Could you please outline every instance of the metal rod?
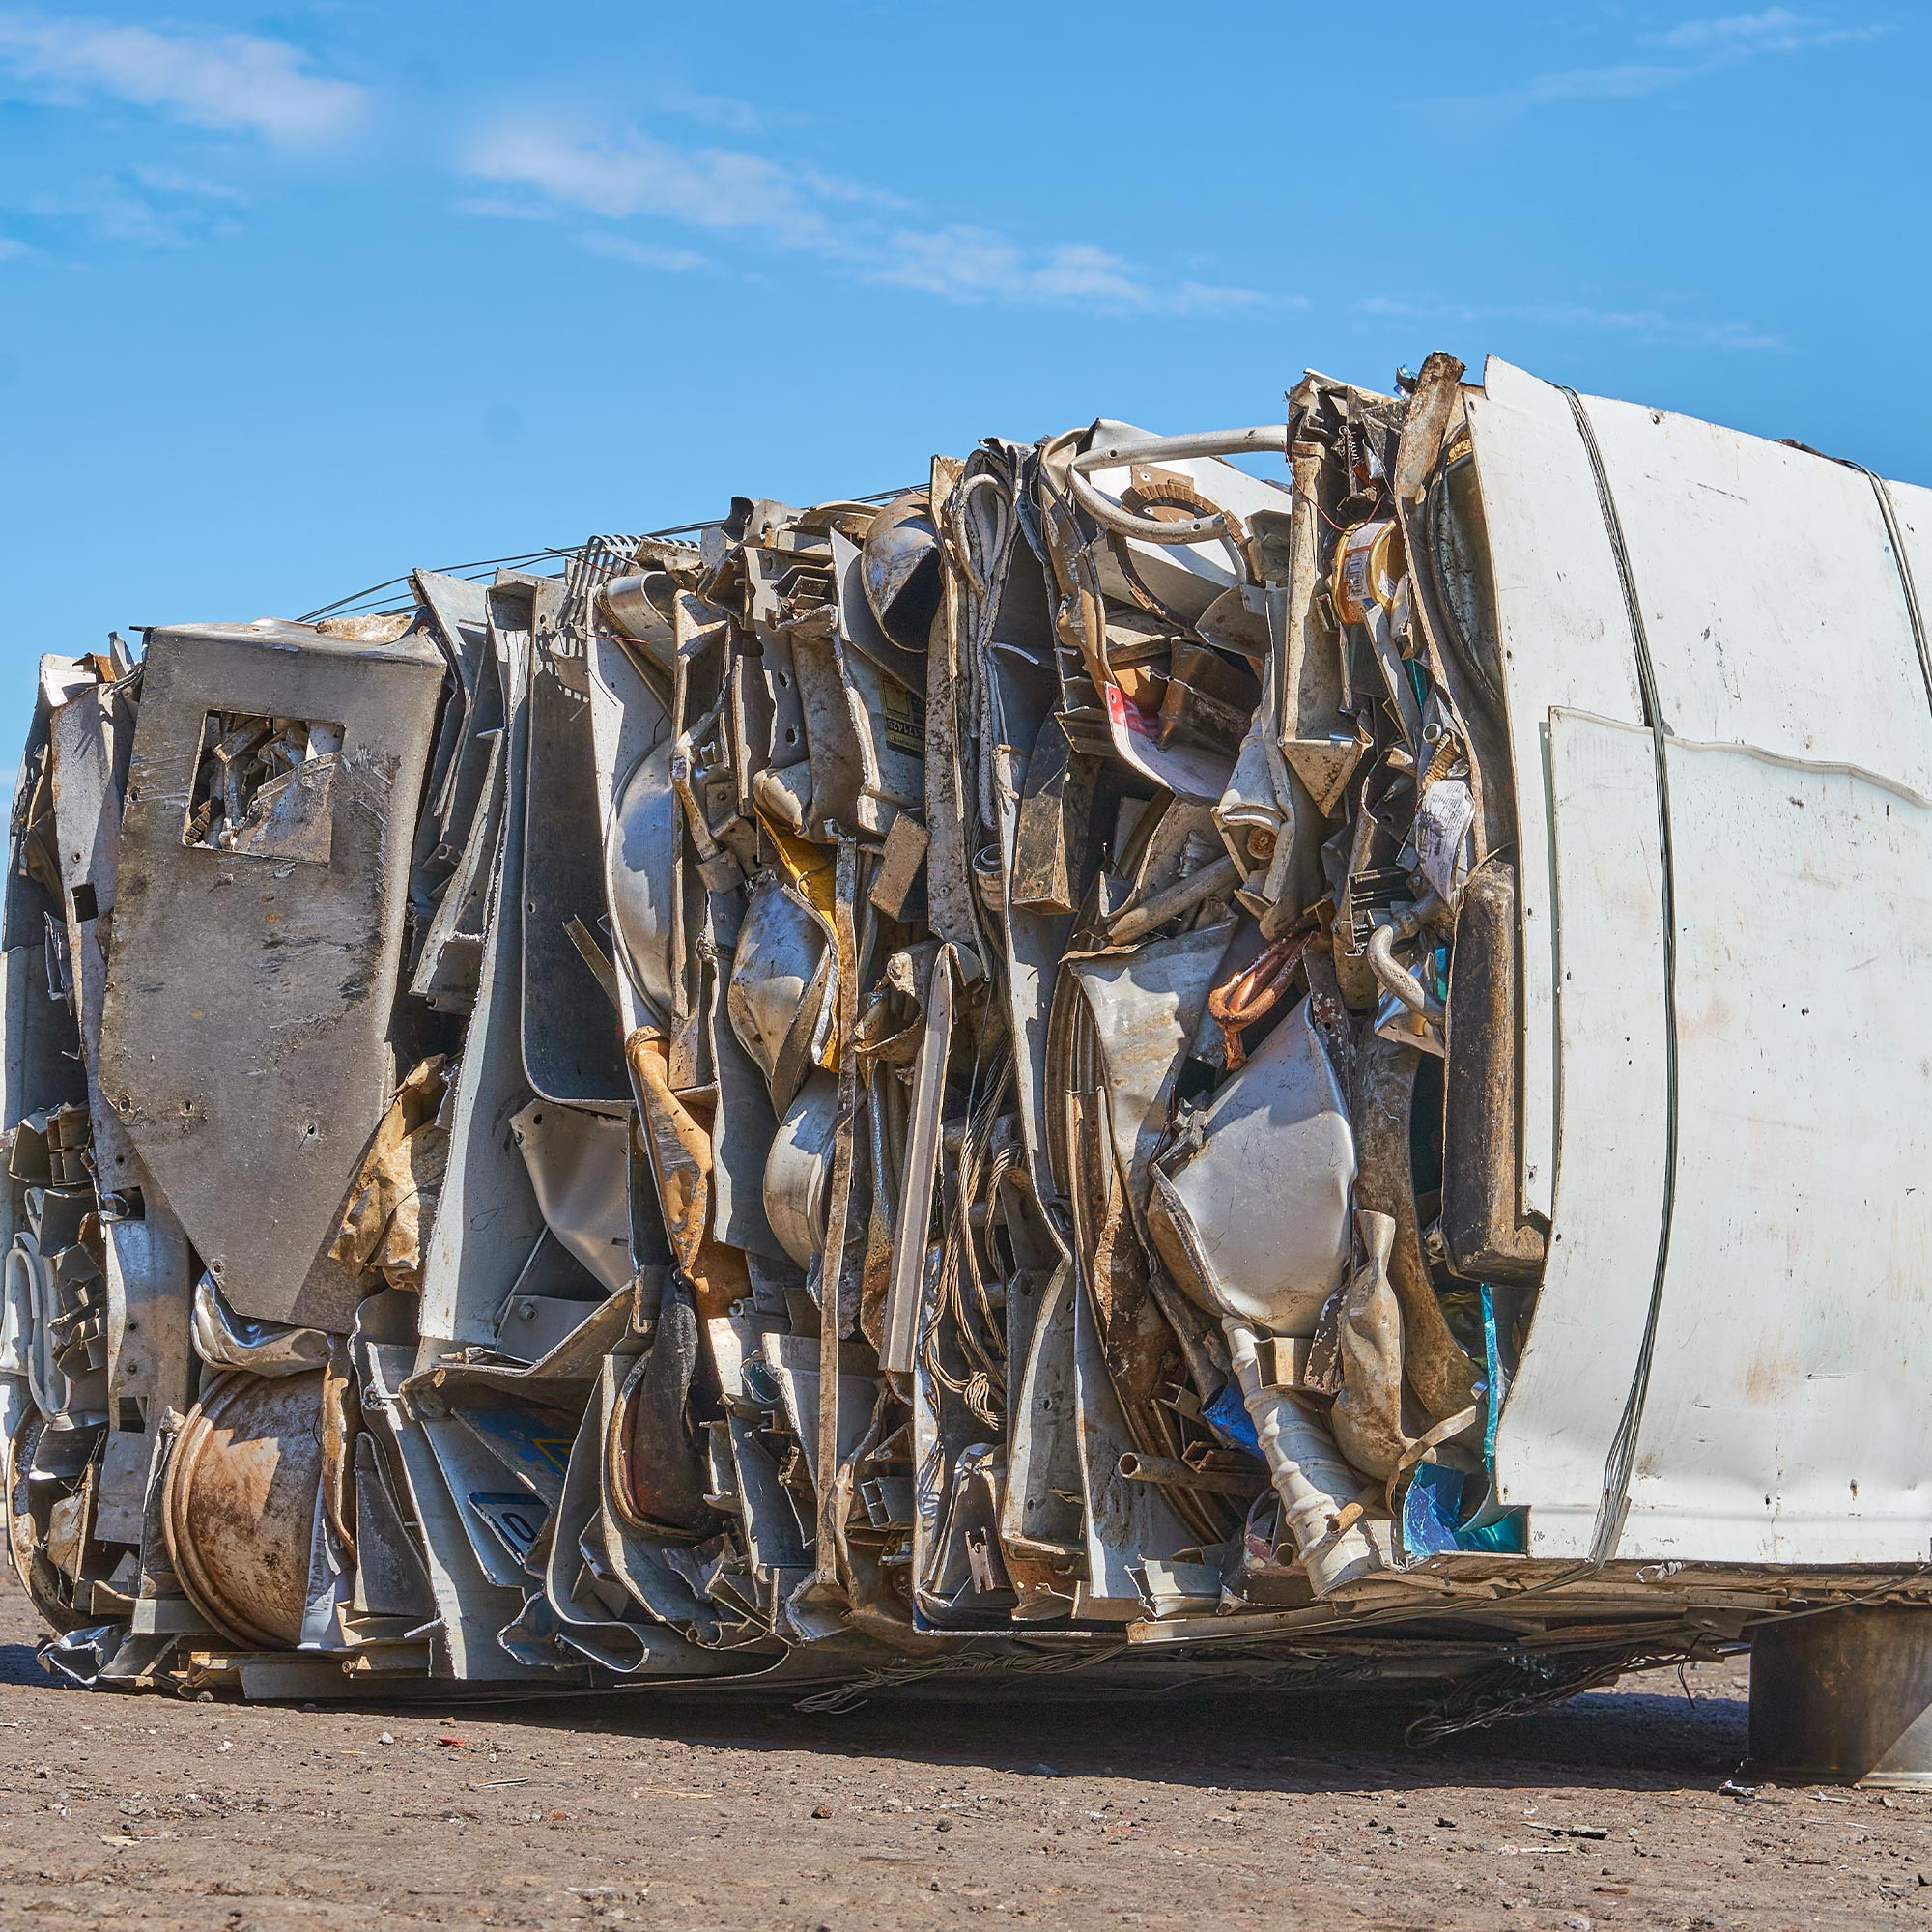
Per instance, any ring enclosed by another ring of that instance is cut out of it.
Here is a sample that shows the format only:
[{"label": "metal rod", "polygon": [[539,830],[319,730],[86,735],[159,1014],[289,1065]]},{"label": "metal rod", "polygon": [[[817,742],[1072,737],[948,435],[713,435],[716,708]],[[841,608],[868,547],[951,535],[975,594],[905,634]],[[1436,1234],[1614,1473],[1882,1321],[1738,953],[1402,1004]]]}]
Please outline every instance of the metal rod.
[{"label": "metal rod", "polygon": [[1124,1479],[1168,1487],[1252,1497],[1265,1486],[1265,1474],[1258,1469],[1250,1476],[1232,1471],[1199,1470],[1180,1460],[1130,1452],[1122,1452],[1117,1464],[1118,1472]]},{"label": "metal rod", "polygon": [[1088,472],[1135,461],[1245,454],[1286,454],[1287,424],[1273,424],[1179,436],[1145,438],[1098,445],[1072,459],[1067,477],[1075,499],[1091,517],[1112,530],[1157,544],[1181,546],[1231,536],[1229,517],[1219,511],[1208,517],[1168,521],[1140,516],[1112,501],[1088,481]]}]

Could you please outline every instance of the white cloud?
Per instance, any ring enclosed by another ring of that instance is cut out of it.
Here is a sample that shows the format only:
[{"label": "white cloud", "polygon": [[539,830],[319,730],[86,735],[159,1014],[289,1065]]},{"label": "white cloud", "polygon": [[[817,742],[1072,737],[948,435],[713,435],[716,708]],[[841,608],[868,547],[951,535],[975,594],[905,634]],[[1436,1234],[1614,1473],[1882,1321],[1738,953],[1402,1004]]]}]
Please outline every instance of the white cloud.
[{"label": "white cloud", "polygon": [[80,226],[99,240],[148,247],[176,247],[209,236],[234,232],[233,211],[246,203],[247,196],[231,186],[168,167],[145,165],[85,181],[62,190],[26,196],[14,203],[24,213],[43,221]]},{"label": "white cloud", "polygon": [[1364,313],[1415,322],[1476,324],[1514,322],[1548,327],[1595,330],[1627,335],[1645,342],[1731,351],[1776,351],[1787,347],[1784,337],[1747,322],[1704,319],[1661,308],[1606,309],[1581,303],[1553,301],[1515,304],[1472,305],[1439,301],[1420,301],[1375,296],[1357,304]]},{"label": "white cloud", "polygon": [[[956,302],[1027,303],[1115,311],[1192,313],[1280,301],[1258,291],[1170,278],[1091,242],[1030,246],[993,229],[970,225],[924,226],[887,217],[918,213],[912,204],[885,191],[738,149],[680,149],[636,129],[612,138],[587,137],[526,122],[497,128],[473,145],[467,161],[470,175],[519,196],[498,208],[489,198],[465,204],[470,212],[528,215],[528,194],[554,207],[620,223],[641,218],[666,221],[815,257],[860,280],[919,291]],[[611,229],[603,242],[580,235],[579,245],[663,269],[683,254]]]},{"label": "white cloud", "polygon": [[809,168],[796,170],[796,180],[812,193],[827,201],[906,213],[917,213],[920,204],[900,194]]},{"label": "white cloud", "polygon": [[1507,99],[1525,106],[1587,99],[1636,99],[1667,91],[1694,77],[1698,71],[1688,67],[1650,63],[1627,63],[1557,71],[1533,77]]},{"label": "white cloud", "polygon": [[994,231],[967,225],[934,230],[894,230],[876,263],[863,271],[867,280],[915,289],[961,302],[995,301],[1088,306],[1115,310],[1187,312],[1259,305],[1271,299],[1258,292],[1193,282],[1164,283],[1122,256],[1091,244],[1065,244],[1030,251]]},{"label": "white cloud", "polygon": [[767,125],[766,117],[753,105],[729,97],[675,88],[665,88],[656,93],[656,103],[662,110],[699,125],[712,127],[734,134],[747,135],[762,131]]},{"label": "white cloud", "polygon": [[1689,20],[1645,39],[1652,44],[1690,53],[1716,52],[1735,57],[1766,52],[1781,53],[1876,38],[1889,30],[1880,25],[1842,27],[1776,5],[1756,13]]},{"label": "white cloud", "polygon": [[0,236],[0,261],[19,259],[31,256],[37,252],[29,244],[14,238]]},{"label": "white cloud", "polygon": [[562,205],[615,219],[650,214],[711,229],[763,228],[778,231],[798,245],[821,238],[825,226],[804,183],[777,164],[746,152],[718,149],[682,150],[637,131],[609,141],[576,139],[532,123],[497,128],[471,149],[468,162],[470,174],[500,185],[531,189]]},{"label": "white cloud", "polygon": [[559,212],[554,206],[507,196],[483,195],[461,197],[452,205],[457,213],[485,218],[543,222],[555,220]]},{"label": "white cloud", "polygon": [[71,105],[103,97],[145,107],[197,127],[257,134],[281,145],[308,145],[344,134],[358,119],[368,99],[362,87],[307,72],[307,55],[288,42],[245,34],[131,26],[18,13],[0,13],[0,65],[45,98]]},{"label": "white cloud", "polygon": [[1840,26],[1775,5],[1755,13],[1687,19],[1667,29],[1643,36],[1640,43],[1663,55],[1659,59],[1623,61],[1547,72],[1492,94],[1443,99],[1435,104],[1467,115],[1505,113],[1583,100],[1628,100],[1654,97],[1754,60],[1876,39],[1891,31],[1883,24]]},{"label": "white cloud", "polygon": [[178,196],[212,202],[245,205],[249,197],[237,187],[169,166],[144,164],[135,166],[130,172],[139,184],[158,194]]},{"label": "white cloud", "polygon": [[684,272],[716,267],[710,258],[692,250],[658,246],[616,233],[598,231],[580,234],[573,238],[578,246],[593,254],[668,272]]}]

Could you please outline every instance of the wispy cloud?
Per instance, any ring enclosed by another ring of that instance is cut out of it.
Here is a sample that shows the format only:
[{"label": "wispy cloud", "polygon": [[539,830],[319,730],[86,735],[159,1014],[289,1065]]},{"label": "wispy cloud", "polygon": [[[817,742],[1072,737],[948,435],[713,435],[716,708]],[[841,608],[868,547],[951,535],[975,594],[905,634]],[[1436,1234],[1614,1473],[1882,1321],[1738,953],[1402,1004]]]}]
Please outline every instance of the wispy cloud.
[{"label": "wispy cloud", "polygon": [[730,97],[666,86],[654,95],[657,108],[694,123],[742,136],[763,132],[770,124],[765,113],[750,103]]},{"label": "wispy cloud", "polygon": [[1521,108],[1590,99],[1619,100],[1639,99],[1668,91],[1687,82],[1704,70],[1683,65],[1634,62],[1552,71],[1533,77],[1520,87],[1488,99],[1460,100],[1452,104],[1473,107],[1488,106]]},{"label": "wispy cloud", "polygon": [[1253,290],[1183,280],[1158,281],[1125,258],[1093,244],[1069,243],[1030,251],[990,229],[955,225],[936,230],[894,229],[875,265],[863,271],[867,280],[923,291],[955,301],[1014,301],[1126,310],[1190,312],[1266,305],[1284,300]]},{"label": "wispy cloud", "polygon": [[560,212],[552,201],[530,201],[520,195],[459,195],[451,205],[459,214],[474,214],[492,222],[554,222]]},{"label": "wispy cloud", "polygon": [[[1088,242],[1031,246],[989,227],[917,222],[917,206],[883,190],[740,149],[675,147],[639,129],[604,138],[526,122],[496,128],[473,145],[466,161],[470,176],[515,197],[466,204],[471,212],[525,215],[549,208],[623,223],[644,218],[732,237],[741,243],[811,255],[855,280],[920,291],[951,301],[1028,303],[1114,311],[1193,313],[1279,303],[1283,297],[1167,275]],[[653,265],[645,255],[612,245],[597,251]],[[639,241],[613,225],[609,241]]]},{"label": "wispy cloud", "polygon": [[1670,27],[1641,37],[1638,44],[1652,56],[1548,71],[1493,93],[1441,99],[1435,104],[1473,116],[1525,111],[1545,106],[1591,100],[1631,100],[1658,96],[1758,59],[1874,40],[1891,31],[1888,23],[1842,25],[1776,5],[1753,13],[1686,19]]},{"label": "wispy cloud", "polygon": [[29,217],[63,227],[77,227],[99,241],[155,248],[177,247],[210,236],[234,232],[234,212],[247,200],[240,190],[167,167],[143,166],[99,176],[59,191],[26,195],[14,204]]},{"label": "wispy cloud", "polygon": [[619,233],[605,231],[579,233],[573,238],[575,244],[592,254],[677,274],[716,267],[710,257],[692,250],[655,245]]},{"label": "wispy cloud", "polygon": [[1357,304],[1362,313],[1413,322],[1477,324],[1517,323],[1560,329],[1591,330],[1626,335],[1643,342],[1729,351],[1762,352],[1786,348],[1785,337],[1743,321],[1706,319],[1662,307],[1604,308],[1581,303],[1554,301],[1474,305],[1444,301],[1372,296]]},{"label": "wispy cloud", "polygon": [[498,127],[472,147],[467,160],[469,174],[498,186],[528,190],[559,206],[618,220],[640,215],[664,217],[714,230],[769,229],[795,246],[817,242],[830,233],[809,188],[785,168],[750,153],[721,149],[683,149],[637,131],[609,140],[582,139],[534,124]]},{"label": "wispy cloud", "polygon": [[0,14],[0,68],[38,98],[78,106],[106,97],[200,128],[251,133],[286,146],[313,145],[341,135],[354,126],[366,106],[366,91],[355,84],[310,72],[307,54],[286,40],[185,28],[156,28],[5,11]]},{"label": "wispy cloud", "polygon": [[1780,5],[1753,13],[1687,20],[1662,32],[1645,37],[1646,43],[1678,51],[1703,54],[1718,50],[1735,56],[1764,53],[1786,53],[1833,44],[1875,39],[1889,30],[1885,24],[1843,26],[1801,14]]},{"label": "wispy cloud", "polygon": [[22,259],[34,255],[37,251],[32,248],[30,244],[12,237],[0,236],[0,261]]},{"label": "wispy cloud", "polygon": [[248,197],[242,190],[230,185],[170,166],[154,164],[141,164],[131,170],[132,177],[143,186],[158,194],[189,197],[204,201],[241,206],[246,204]]},{"label": "wispy cloud", "polygon": [[560,212],[554,205],[512,196],[479,195],[459,197],[453,204],[454,212],[462,214],[494,219],[545,222],[556,220]]}]

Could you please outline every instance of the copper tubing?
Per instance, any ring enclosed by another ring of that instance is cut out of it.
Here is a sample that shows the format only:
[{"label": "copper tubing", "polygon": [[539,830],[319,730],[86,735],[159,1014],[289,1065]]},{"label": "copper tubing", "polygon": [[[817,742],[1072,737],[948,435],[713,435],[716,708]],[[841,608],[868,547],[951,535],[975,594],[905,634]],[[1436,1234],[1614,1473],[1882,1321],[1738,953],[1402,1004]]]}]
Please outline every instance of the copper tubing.
[{"label": "copper tubing", "polygon": [[1246,966],[1209,993],[1207,1009],[1222,1028],[1226,1072],[1233,1073],[1244,1065],[1247,1057],[1242,1036],[1246,1029],[1259,1023],[1288,991],[1313,932],[1312,925],[1304,923],[1270,944]]}]

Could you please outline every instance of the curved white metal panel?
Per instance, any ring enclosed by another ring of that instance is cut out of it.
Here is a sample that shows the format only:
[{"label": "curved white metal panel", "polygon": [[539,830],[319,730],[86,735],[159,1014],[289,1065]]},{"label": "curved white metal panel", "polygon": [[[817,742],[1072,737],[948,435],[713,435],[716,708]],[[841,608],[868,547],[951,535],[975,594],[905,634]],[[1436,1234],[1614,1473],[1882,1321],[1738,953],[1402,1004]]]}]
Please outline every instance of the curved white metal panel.
[{"label": "curved white metal panel", "polygon": [[1487,364],[1485,392],[1468,396],[1467,407],[1489,536],[1519,820],[1519,886],[1522,925],[1521,1199],[1525,1211],[1550,1214],[1556,1161],[1556,1031],[1546,723],[1552,705],[1634,723],[1642,718],[1634,652],[1615,566],[1588,457],[1563,391],[1493,358]]},{"label": "curved white metal panel", "polygon": [[1666,727],[1685,739],[1754,746],[1783,757],[1852,764],[1932,796],[1932,704],[1913,637],[1901,579],[1872,480],[1861,471],[1819,455],[1664,412],[1592,397],[1585,404],[1614,496],[1643,616]]},{"label": "curved white metal panel", "polygon": [[1611,1449],[1636,1369],[1656,1274],[1665,1184],[1666,1066],[1663,938],[1654,744],[1649,731],[1558,709],[1548,722],[1558,939],[1556,1022],[1562,1070],[1553,1238],[1529,1339],[1497,1433],[1496,1478],[1503,1502],[1529,1505],[1529,1554],[1577,1557],[1589,1551]]},{"label": "curved white metal panel", "polygon": [[1932,805],[1862,772],[1672,740],[1667,750],[1678,932],[1679,1168],[1659,1330],[1620,1557],[1821,1564],[1923,1561],[1932,1536],[1932,1410],[1923,1386],[1932,1327]]}]

